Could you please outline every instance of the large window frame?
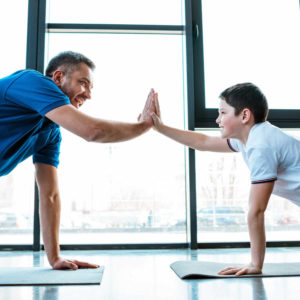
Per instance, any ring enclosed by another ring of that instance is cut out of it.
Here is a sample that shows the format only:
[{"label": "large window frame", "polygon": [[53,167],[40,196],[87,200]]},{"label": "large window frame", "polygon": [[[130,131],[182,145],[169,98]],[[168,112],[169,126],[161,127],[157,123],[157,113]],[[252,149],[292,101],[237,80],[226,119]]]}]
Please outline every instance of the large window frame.
[{"label": "large window frame", "polygon": [[[205,108],[205,85],[204,62],[204,54],[203,45],[204,41],[203,34],[202,2],[202,0],[192,0],[193,47],[194,72],[194,76],[195,112],[194,116],[195,118],[195,128],[214,128],[218,127],[215,121],[218,113],[217,109]],[[269,111],[268,120],[275,125],[282,128],[300,128],[300,109],[291,110],[293,109],[270,109]]]},{"label": "large window frame", "polygon": [[[86,32],[97,31],[104,31],[134,33],[138,32],[147,33],[155,33],[162,32],[179,34],[178,32],[185,35],[186,43],[186,47],[185,51],[186,55],[187,101],[187,129],[192,130],[199,128],[216,128],[215,120],[217,113],[217,109],[205,109],[205,100],[204,64],[203,47],[203,41],[201,0],[185,0],[185,16],[186,22],[185,26],[181,25],[134,25],[106,24],[61,24],[56,23],[46,24],[46,0],[29,0],[28,17],[27,49],[26,68],[35,69],[43,73],[44,67],[45,37],[46,32],[61,31],[59,32],[82,31]],[[197,238],[197,223],[195,151],[191,149],[187,150],[187,192],[188,196],[187,201],[187,243],[167,244],[141,244],[85,245],[61,245],[61,250],[96,249],[169,249],[188,248],[192,249],[203,248],[244,247],[249,247],[249,242],[213,243],[198,243]],[[34,211],[34,224],[33,245],[0,245],[0,249],[21,250],[31,250],[38,251],[43,249],[40,239],[39,204],[38,190],[35,184]],[[299,110],[270,109],[269,120],[274,124],[280,127],[287,128],[300,128]],[[282,241],[280,242],[267,242],[267,246],[300,246],[300,241]]]}]

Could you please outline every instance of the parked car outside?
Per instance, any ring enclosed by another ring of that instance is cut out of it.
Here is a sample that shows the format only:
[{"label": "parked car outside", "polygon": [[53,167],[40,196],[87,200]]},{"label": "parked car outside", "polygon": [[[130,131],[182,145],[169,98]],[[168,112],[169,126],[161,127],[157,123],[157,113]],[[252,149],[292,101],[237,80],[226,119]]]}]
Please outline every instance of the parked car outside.
[{"label": "parked car outside", "polygon": [[214,207],[201,208],[198,212],[197,217],[199,226],[203,226],[208,227],[212,226],[217,227],[215,226],[238,225],[247,225],[247,218],[246,213],[243,207],[235,206],[218,206]]}]

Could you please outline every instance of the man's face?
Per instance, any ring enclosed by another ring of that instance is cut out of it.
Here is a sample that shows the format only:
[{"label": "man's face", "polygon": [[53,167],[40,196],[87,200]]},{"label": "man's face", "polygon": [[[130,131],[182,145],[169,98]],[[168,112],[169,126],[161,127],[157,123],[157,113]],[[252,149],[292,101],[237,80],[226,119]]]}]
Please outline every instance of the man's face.
[{"label": "man's face", "polygon": [[93,87],[93,82],[92,71],[85,63],[80,63],[78,67],[71,73],[64,73],[59,84],[58,85],[61,89],[69,98],[72,105],[78,109],[86,100],[91,98],[91,90]]},{"label": "man's face", "polygon": [[241,116],[239,115],[236,116],[234,107],[233,107],[228,104],[227,104],[225,100],[220,100],[219,107],[219,115],[216,121],[216,122],[219,126],[221,129],[221,134],[222,138],[239,138],[240,128],[241,124],[242,126],[241,120]]}]

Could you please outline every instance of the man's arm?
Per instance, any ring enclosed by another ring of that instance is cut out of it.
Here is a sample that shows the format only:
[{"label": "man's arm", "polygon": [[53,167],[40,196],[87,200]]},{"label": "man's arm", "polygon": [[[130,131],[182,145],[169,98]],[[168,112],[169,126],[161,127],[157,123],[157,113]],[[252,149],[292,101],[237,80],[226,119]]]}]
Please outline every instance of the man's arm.
[{"label": "man's arm", "polygon": [[154,129],[155,129],[160,133],[180,143],[192,148],[196,150],[204,151],[223,152],[232,152],[228,145],[227,140],[219,137],[215,137],[209,136],[193,131],[186,130],[182,130],[174,128],[164,125],[161,118],[160,110],[157,93],[154,96],[155,109],[155,113],[152,113],[152,117],[154,125]]},{"label": "man's arm", "polygon": [[85,267],[96,268],[100,266],[91,264],[74,260],[67,260],[60,257],[59,240],[60,211],[61,210],[58,183],[57,172],[55,167],[50,165],[39,163],[35,163],[36,173],[36,178],[39,190],[40,204],[40,210],[42,230],[43,240],[48,260],[53,269],[63,269],[68,268],[76,270],[79,267]]},{"label": "man's arm", "polygon": [[250,238],[251,248],[251,263],[245,266],[239,267],[229,267],[219,272],[219,274],[224,275],[229,275],[234,274],[237,276],[248,274],[258,274],[262,273],[263,264],[265,255],[266,243],[264,220],[264,214],[268,204],[274,185],[274,181],[270,182],[256,184],[252,184],[250,192],[249,203],[248,222],[248,226]]},{"label": "man's arm", "polygon": [[46,114],[46,117],[77,135],[89,141],[104,143],[120,142],[129,140],[139,136],[151,128],[152,124],[151,114],[154,110],[154,90],[151,90],[149,94],[143,111],[139,118],[139,122],[135,123],[129,123],[105,120],[91,117],[79,111],[71,105],[65,105],[52,110]]}]

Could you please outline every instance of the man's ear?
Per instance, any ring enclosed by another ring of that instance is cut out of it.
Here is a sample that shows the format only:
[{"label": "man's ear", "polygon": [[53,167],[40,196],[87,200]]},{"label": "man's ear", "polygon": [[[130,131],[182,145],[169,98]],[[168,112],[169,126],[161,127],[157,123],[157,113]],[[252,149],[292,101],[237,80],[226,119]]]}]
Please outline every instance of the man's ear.
[{"label": "man's ear", "polygon": [[242,123],[246,124],[250,121],[253,116],[251,111],[247,108],[246,108],[241,112],[242,122]]},{"label": "man's ear", "polygon": [[60,87],[61,85],[61,83],[65,75],[65,73],[63,71],[58,69],[59,70],[55,70],[52,76],[52,80],[54,81],[56,85]]}]

